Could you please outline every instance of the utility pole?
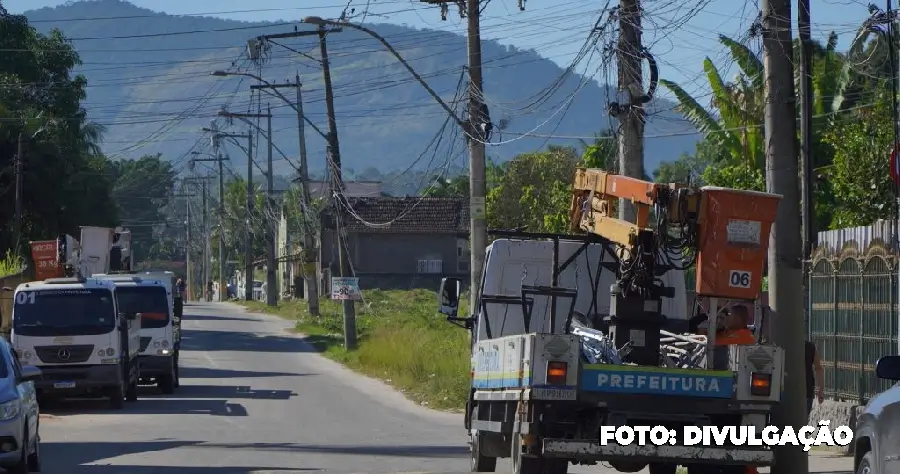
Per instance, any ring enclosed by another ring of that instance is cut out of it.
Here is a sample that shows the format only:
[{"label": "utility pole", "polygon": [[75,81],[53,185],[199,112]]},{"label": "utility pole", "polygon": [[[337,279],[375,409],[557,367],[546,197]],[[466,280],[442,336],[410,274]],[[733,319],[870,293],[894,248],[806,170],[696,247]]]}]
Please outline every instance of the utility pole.
[{"label": "utility pole", "polygon": [[185,279],[187,294],[181,296],[186,301],[190,301],[193,272],[193,267],[191,257],[191,250],[192,236],[191,230],[192,226],[190,209],[191,203],[190,199],[185,198],[186,222],[186,233],[185,250],[186,270]]},{"label": "utility pole", "polygon": [[204,283],[210,281],[211,273],[210,262],[211,256],[210,229],[208,219],[208,205],[209,189],[208,182],[204,180],[203,182],[202,203],[202,216],[203,244],[202,253],[203,257],[202,278]]},{"label": "utility pole", "polygon": [[[204,284],[210,280],[210,257],[209,253],[210,237],[209,235],[207,203],[208,195],[208,183],[211,178],[210,176],[205,176],[201,177],[190,177],[183,180],[186,183],[197,183],[201,186],[202,206],[202,219],[200,227],[203,235],[201,253],[201,268],[200,275]],[[191,226],[190,221],[190,200],[187,204],[188,212],[188,241],[187,245],[188,253],[190,252],[190,246],[193,240],[190,233]],[[189,295],[192,282],[196,275],[192,268],[188,270],[188,281]],[[212,160],[196,159],[194,161],[210,161]],[[191,154],[199,154],[197,151]]]},{"label": "utility pole", "polygon": [[[768,191],[782,196],[770,237],[768,256],[769,280],[769,301],[774,314],[772,319],[774,343],[785,349],[785,373],[790,374],[804,374],[804,320],[797,315],[803,314],[802,277],[802,263],[803,253],[799,223],[796,217],[800,212],[799,170],[795,145],[797,128],[792,55],[791,0],[761,0],[761,16],[763,24],[763,58],[765,85],[765,132],[766,174]],[[791,376],[784,390],[784,401],[776,408],[773,424],[780,426],[791,426],[796,430],[807,424],[804,380],[802,376]],[[772,474],[792,474],[808,472],[808,459],[801,447],[786,446],[776,448]]]},{"label": "utility pole", "polygon": [[[644,179],[644,118],[643,109],[635,103],[635,98],[643,95],[642,66],[643,53],[641,23],[641,9],[640,0],[619,0],[619,35],[617,49],[618,77],[618,88],[620,97],[627,98],[628,104],[620,103],[616,114],[620,124],[620,131],[618,135],[619,173],[632,178]],[[619,218],[633,222],[636,218],[636,207],[629,201],[620,198],[618,212]]]},{"label": "utility pole", "polygon": [[[328,120],[328,132],[326,136],[327,145],[326,158],[338,186],[337,199],[343,200],[343,182],[341,168],[341,157],[335,115],[333,89],[328,58],[326,38],[327,34],[343,31],[339,26],[326,29],[324,24],[319,23],[315,32],[307,31],[299,31],[288,33],[268,35],[257,37],[257,41],[317,35],[319,39],[319,43],[325,88],[325,97]],[[353,300],[343,300],[344,332],[344,345],[346,349],[351,350],[355,349],[357,344],[355,306]],[[336,237],[338,248],[340,273],[340,277],[349,277],[352,273],[349,257],[341,232],[340,219],[336,219],[337,224]],[[307,17],[303,22],[307,23],[318,17]],[[335,206],[335,211],[340,212],[340,206]]]},{"label": "utility pole", "polygon": [[[464,10],[461,2],[454,0],[421,0],[421,2],[440,6],[442,20],[446,20],[450,3],[460,5],[460,15],[467,19],[467,47],[469,83],[468,88],[468,122],[464,127],[468,140],[470,193],[469,197],[470,215],[470,291],[469,314],[476,314],[478,307],[478,300],[476,295],[480,294],[480,287],[487,244],[486,201],[486,175],[485,142],[487,138],[486,127],[491,124],[483,99],[482,51],[480,33],[480,24],[481,2],[477,0],[466,0]],[[524,3],[519,1],[519,9],[524,11]]]},{"label": "utility pole", "polygon": [[267,160],[267,196],[266,201],[267,207],[264,218],[265,223],[267,248],[267,289],[266,293],[267,305],[271,307],[277,306],[279,290],[277,287],[276,268],[276,234],[274,214],[274,193],[273,170],[273,144],[271,107],[267,104],[267,133],[268,137]]},{"label": "utility pole", "polygon": [[196,194],[189,194],[185,192],[186,185],[191,184],[191,178],[182,179],[181,192],[170,196],[173,198],[184,198],[186,203],[186,218],[185,222],[186,236],[185,248],[186,260],[186,264],[185,281],[187,290],[187,294],[182,294],[181,297],[184,301],[190,301],[190,282],[193,266],[190,258],[191,248],[191,225],[190,202],[190,198],[196,197]]},{"label": "utility pole", "polygon": [[[895,39],[897,14],[893,7],[891,0],[887,0],[884,20],[877,22],[886,25],[886,32],[889,55],[889,63],[891,71],[891,91],[893,127],[893,151],[895,154],[900,146],[900,102],[898,102],[898,81],[900,81],[900,71],[898,71],[898,59]],[[892,241],[895,253],[900,251],[900,183],[895,182],[893,187],[895,196],[894,222],[893,229],[894,237]],[[873,12],[870,20],[878,14]],[[875,28],[878,32],[882,30]]]},{"label": "utility pole", "polygon": [[[295,74],[295,82],[291,84],[266,84],[252,85],[250,89],[276,89],[290,87],[296,88],[296,99],[295,108],[297,113],[299,141],[300,167],[298,180],[301,188],[301,200],[303,212],[303,257],[302,262],[305,268],[311,256],[317,255],[315,241],[313,221],[315,217],[311,215],[311,200],[309,192],[308,160],[305,133],[305,117],[303,112],[302,85],[300,81],[299,74]],[[314,316],[319,316],[318,291],[318,284],[317,271],[312,275],[304,273],[307,291],[308,312]]]},{"label": "utility pole", "polygon": [[[348,277],[352,274],[347,247],[344,243],[344,239],[340,216],[342,212],[344,187],[342,175],[342,167],[335,113],[334,96],[326,43],[327,30],[322,24],[317,28],[323,72],[326,108],[328,120],[328,150],[327,157],[331,164],[331,168],[338,188],[336,199],[341,202],[335,206],[336,218],[336,238],[338,249],[340,272],[340,277]],[[347,350],[354,350],[357,344],[355,302],[349,299],[343,299],[344,345]]]},{"label": "utility pole", "polygon": [[808,325],[809,317],[808,305],[809,279],[809,270],[808,266],[816,240],[815,213],[813,202],[814,195],[813,156],[813,134],[812,130],[813,110],[811,21],[810,0],[798,0],[798,31],[800,42],[800,87],[801,107],[800,111],[801,165],[801,183],[802,207],[801,211],[802,227],[802,247],[803,263],[802,267],[803,291],[804,325]]},{"label": "utility pole", "polygon": [[[218,251],[219,281],[220,288],[219,297],[219,301],[223,301],[227,298],[221,290],[227,287],[225,280],[225,211],[224,197],[225,195],[224,176],[224,161],[227,160],[219,155],[219,138],[230,135],[219,132],[217,128],[203,128],[202,130],[211,134],[211,140],[214,150],[214,158],[198,159],[193,159],[192,162],[199,161],[214,161],[218,163],[219,198],[219,247]],[[207,282],[211,281],[207,275],[207,279],[202,282],[202,290],[204,294]],[[192,154],[197,155],[203,154],[198,152],[192,152]]]},{"label": "utility pole", "polygon": [[[247,217],[247,238],[245,244],[245,301],[252,301],[254,275],[253,255],[252,246],[253,239],[252,226],[252,217],[255,204],[255,190],[253,184],[253,168],[254,162],[252,154],[253,147],[252,130],[248,130],[246,137],[248,141],[247,154],[247,188],[246,195]],[[269,125],[267,136],[269,145],[268,154],[268,160],[271,165],[272,157],[271,113],[262,114],[234,113],[221,109],[217,115],[228,118],[236,118],[244,120],[251,118],[267,118]],[[263,210],[264,227],[270,229],[270,216]],[[220,134],[220,136],[233,138],[244,137],[243,135]],[[268,288],[267,295],[271,292],[274,283],[267,283]],[[271,168],[268,173],[271,177]],[[274,272],[270,275],[274,278]]]},{"label": "utility pole", "polygon": [[185,286],[187,290],[187,294],[180,296],[186,301],[191,301],[191,277],[193,274],[194,267],[191,263],[191,203],[190,199],[184,199],[184,222],[185,226],[184,245],[184,276]]},{"label": "utility pole", "polygon": [[20,243],[22,236],[22,220],[23,196],[24,186],[23,179],[24,171],[23,142],[24,140],[22,131],[18,134],[17,147],[17,152],[14,163],[15,181],[15,238],[12,246],[17,255],[20,248]]},{"label": "utility pole", "polygon": [[476,314],[482,274],[487,243],[486,204],[486,190],[485,135],[483,125],[489,119],[484,116],[482,64],[482,53],[480,33],[480,0],[467,0],[467,46],[469,81],[468,89],[469,95],[468,111],[470,136],[468,142],[469,149],[470,195],[470,289],[469,315]]}]

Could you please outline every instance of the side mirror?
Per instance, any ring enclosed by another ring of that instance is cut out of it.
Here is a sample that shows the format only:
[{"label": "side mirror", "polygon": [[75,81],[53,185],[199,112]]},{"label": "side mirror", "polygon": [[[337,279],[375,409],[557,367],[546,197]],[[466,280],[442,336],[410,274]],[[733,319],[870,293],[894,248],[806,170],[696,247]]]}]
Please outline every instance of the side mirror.
[{"label": "side mirror", "polygon": [[889,380],[900,380],[900,356],[894,355],[889,356],[884,356],[877,360],[875,368],[876,376],[879,378]]},{"label": "side mirror", "polygon": [[451,318],[455,318],[458,313],[460,293],[461,293],[461,280],[457,278],[450,277],[442,279],[439,292],[439,312]]},{"label": "side mirror", "polygon": [[23,366],[21,371],[22,377],[22,382],[33,381],[38,380],[42,377],[42,372],[39,368],[35,366],[30,365],[28,366]]},{"label": "side mirror", "polygon": [[141,316],[141,313],[125,313],[125,316],[128,321],[133,321],[137,319]]}]

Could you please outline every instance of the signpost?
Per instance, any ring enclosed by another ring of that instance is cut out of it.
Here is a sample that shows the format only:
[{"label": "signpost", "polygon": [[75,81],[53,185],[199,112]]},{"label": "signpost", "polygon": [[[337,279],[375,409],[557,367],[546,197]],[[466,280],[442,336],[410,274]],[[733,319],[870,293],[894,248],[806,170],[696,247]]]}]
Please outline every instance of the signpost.
[{"label": "signpost", "polygon": [[332,295],[331,296],[331,300],[347,300],[358,301],[362,299],[361,292],[359,286],[359,281],[357,277],[332,277],[331,284]]}]

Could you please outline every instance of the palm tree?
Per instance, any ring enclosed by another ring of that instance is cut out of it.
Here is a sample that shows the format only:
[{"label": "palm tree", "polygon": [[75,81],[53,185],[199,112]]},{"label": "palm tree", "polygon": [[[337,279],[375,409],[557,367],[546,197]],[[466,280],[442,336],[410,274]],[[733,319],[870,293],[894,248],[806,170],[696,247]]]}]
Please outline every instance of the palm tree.
[{"label": "palm tree", "polygon": [[[718,40],[729,49],[733,61],[739,66],[740,72],[732,82],[725,81],[711,59],[705,58],[704,68],[712,93],[711,107],[716,110],[716,114],[704,107],[676,83],[666,80],[659,81],[674,94],[679,103],[679,110],[707,139],[725,151],[731,164],[743,164],[754,169],[764,169],[764,130],[762,126],[765,105],[763,64],[759,57],[746,46],[721,34]],[[815,98],[814,113],[821,115],[841,110],[844,105],[844,93],[850,82],[850,76],[843,67],[844,60],[835,50],[838,38],[832,32],[825,47],[819,45],[813,50],[820,67],[813,80]]]},{"label": "palm tree", "polygon": [[94,122],[83,122],[79,128],[79,145],[83,153],[89,156],[98,156],[102,154],[100,145],[103,141],[104,136],[107,129],[104,125]]}]

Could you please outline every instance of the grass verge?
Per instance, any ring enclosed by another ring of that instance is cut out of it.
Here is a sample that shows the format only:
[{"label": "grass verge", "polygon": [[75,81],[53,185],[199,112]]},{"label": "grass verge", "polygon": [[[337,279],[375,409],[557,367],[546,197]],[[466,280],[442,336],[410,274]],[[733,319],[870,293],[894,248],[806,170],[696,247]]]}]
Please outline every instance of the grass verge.
[{"label": "grass verge", "polygon": [[0,277],[3,277],[19,273],[24,267],[25,263],[22,258],[14,254],[11,250],[8,249],[4,257],[0,259]]},{"label": "grass verge", "polygon": [[343,346],[343,320],[341,303],[325,299],[320,300],[320,317],[309,316],[306,302],[281,301],[278,307],[269,307],[260,302],[237,302],[255,312],[275,314],[296,321],[296,329],[325,356],[364,374],[384,380],[413,400],[431,408],[456,410],[463,408],[469,389],[470,356],[468,331],[447,323],[436,311],[435,293],[427,290],[395,291],[363,291],[364,302],[357,303],[358,348],[349,352]]}]

